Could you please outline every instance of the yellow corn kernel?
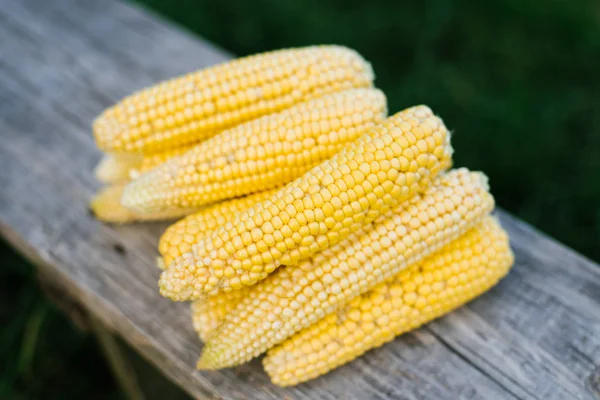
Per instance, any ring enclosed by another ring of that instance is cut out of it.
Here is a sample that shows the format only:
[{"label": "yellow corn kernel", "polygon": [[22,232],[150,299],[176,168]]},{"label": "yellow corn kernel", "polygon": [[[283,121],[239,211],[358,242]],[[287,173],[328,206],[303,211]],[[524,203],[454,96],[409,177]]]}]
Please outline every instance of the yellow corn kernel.
[{"label": "yellow corn kernel", "polygon": [[[488,290],[507,274],[513,262],[513,257],[506,234],[494,217],[489,216],[475,228],[416,265],[403,271],[370,291],[352,300],[349,304],[299,332],[281,344],[269,350],[262,362],[273,383],[282,386],[294,385],[319,376],[358,357],[365,352],[390,341],[396,336],[416,328],[457,308]],[[464,280],[459,281],[455,278],[464,275]],[[318,342],[318,346],[310,345]]]},{"label": "yellow corn kernel", "polygon": [[126,208],[121,205],[120,201],[125,185],[123,184],[115,184],[104,188],[99,191],[90,203],[90,207],[96,218],[105,222],[118,223],[126,223],[140,221],[147,221],[170,220],[176,219],[196,211],[195,209],[182,209],[174,211],[149,214],[140,214]]},{"label": "yellow corn kernel", "polygon": [[202,341],[207,341],[210,336],[224,319],[227,314],[237,306],[245,294],[244,290],[220,293],[220,294],[195,301],[191,303],[192,320],[194,328]]},{"label": "yellow corn kernel", "polygon": [[[451,164],[451,150],[449,135],[441,120],[433,115],[430,109],[424,106],[417,106],[396,114],[343,150],[275,193],[272,197],[239,214],[235,220],[224,225],[200,242],[193,245],[191,251],[174,260],[161,275],[159,284],[162,295],[178,301],[191,300],[223,291],[238,290],[244,285],[251,285],[264,278],[282,264],[292,265],[342,240],[396,206],[426,189],[434,177]],[[419,152],[416,139],[424,139],[428,144],[427,152]],[[226,277],[220,272],[227,268],[233,268],[236,274],[234,279]],[[227,252],[218,251],[222,244],[226,245]],[[427,158],[427,163],[418,163],[421,156]],[[402,160],[406,160],[406,165],[402,168]]]},{"label": "yellow corn kernel", "polygon": [[100,182],[112,184],[127,182],[130,178],[130,171],[140,167],[143,162],[143,156],[140,154],[118,153],[108,153],[110,154],[105,154],[96,167],[94,171],[96,177]]},{"label": "yellow corn kernel", "polygon": [[384,120],[386,115],[386,99],[382,92],[376,89],[354,89],[328,95],[299,104],[278,113],[265,116],[227,130],[195,146],[188,152],[140,177],[127,187],[123,200],[123,205],[141,212],[154,212],[192,206],[203,206],[214,202],[280,186],[291,181],[334,154],[347,144],[352,142]]},{"label": "yellow corn kernel", "polygon": [[330,93],[353,88],[370,87],[374,78],[370,64],[354,51],[340,46],[316,46],[275,51],[238,59],[163,82],[130,95],[98,116],[93,124],[94,135],[99,148],[106,151],[118,151],[150,153],[179,147],[208,138],[222,130],[263,115],[278,112],[295,104]]},{"label": "yellow corn kernel", "polygon": [[243,197],[225,201],[206,207],[197,212],[186,217],[172,225],[164,232],[160,239],[158,249],[163,258],[163,263],[165,266],[170,264],[174,259],[191,250],[192,244],[200,242],[202,238],[210,233],[217,228],[234,219],[235,215],[251,207],[256,203],[270,197],[276,189],[273,190],[260,192]]},{"label": "yellow corn kernel", "polygon": [[[198,366],[202,368],[221,368],[236,365],[247,361],[346,304],[352,299],[421,260],[475,226],[493,209],[494,200],[487,190],[487,181],[484,175],[461,169],[450,172],[435,180],[427,191],[411,198],[338,244],[317,254],[311,259],[292,267],[283,267],[263,281],[247,289],[247,294],[211,336],[206,344]],[[262,310],[262,315],[256,315],[255,310]],[[442,209],[435,209],[438,204],[444,205]]]}]

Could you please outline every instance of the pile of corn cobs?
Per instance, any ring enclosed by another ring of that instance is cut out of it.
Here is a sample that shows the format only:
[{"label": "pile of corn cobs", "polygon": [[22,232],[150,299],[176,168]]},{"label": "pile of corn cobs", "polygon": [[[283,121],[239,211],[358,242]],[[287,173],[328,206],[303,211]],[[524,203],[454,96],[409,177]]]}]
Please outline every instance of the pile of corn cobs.
[{"label": "pile of corn cobs", "polygon": [[369,63],[353,50],[337,46],[319,46],[277,51],[239,59],[164,82],[131,95],[101,114],[92,125],[97,144],[106,154],[96,169],[97,178],[109,185],[92,200],[92,209],[101,220],[119,223],[185,217],[168,228],[159,242],[160,293],[176,301],[191,301],[194,326],[205,344],[198,368],[213,369],[239,365],[267,351],[263,364],[274,384],[293,385],[318,376],[461,305],[490,288],[507,273],[513,261],[506,234],[490,213],[495,205],[483,173],[452,168],[450,135],[443,123],[427,106],[415,106],[388,117],[385,94],[373,87],[374,76]]}]

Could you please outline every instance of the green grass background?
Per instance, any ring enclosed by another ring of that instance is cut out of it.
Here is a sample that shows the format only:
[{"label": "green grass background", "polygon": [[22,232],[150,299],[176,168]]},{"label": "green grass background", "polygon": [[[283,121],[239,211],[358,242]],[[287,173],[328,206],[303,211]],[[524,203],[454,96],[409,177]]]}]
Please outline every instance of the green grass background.
[{"label": "green grass background", "polygon": [[[564,0],[426,0],[420,1],[294,0],[138,0],[143,4],[238,55],[244,55],[283,47],[325,43],[343,44],[355,48],[372,62],[377,76],[377,85],[387,93],[391,112],[419,103],[429,104],[453,131],[456,165],[484,170],[489,176],[498,204],[563,242],[600,262],[600,33],[600,3],[594,1]],[[43,298],[32,277],[32,269],[4,245],[0,243],[0,327],[0,399],[120,398],[92,337],[78,333],[60,313]]]}]

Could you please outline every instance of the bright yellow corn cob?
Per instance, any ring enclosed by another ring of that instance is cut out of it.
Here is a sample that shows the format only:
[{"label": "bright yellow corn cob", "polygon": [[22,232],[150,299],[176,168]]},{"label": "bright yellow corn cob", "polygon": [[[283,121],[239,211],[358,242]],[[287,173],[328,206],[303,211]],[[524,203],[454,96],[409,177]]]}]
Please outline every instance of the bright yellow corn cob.
[{"label": "bright yellow corn cob", "polygon": [[192,251],[177,258],[161,275],[159,284],[162,295],[180,301],[197,299],[207,294],[213,295],[221,291],[237,290],[246,285],[251,285],[264,278],[281,264],[291,265],[337,243],[401,202],[426,189],[434,177],[451,163],[451,150],[448,132],[440,119],[434,116],[428,107],[420,106],[408,109],[389,118],[375,129],[279,191],[269,199],[238,215],[233,223],[227,223],[201,242],[192,246]]},{"label": "bright yellow corn cob", "polygon": [[385,95],[377,89],[354,89],[328,95],[299,104],[275,114],[265,116],[227,130],[195,146],[188,152],[140,177],[129,185],[122,200],[125,206],[144,212],[154,212],[192,206],[201,206],[218,201],[280,186],[298,177],[319,163],[337,153],[341,148],[375,127],[385,119],[387,111]]},{"label": "bright yellow corn cob", "polygon": [[246,210],[251,207],[256,203],[262,201],[271,196],[278,189],[274,189],[253,194],[243,197],[224,201],[207,207],[195,213],[190,215],[170,226],[163,234],[160,239],[158,249],[163,258],[163,264],[167,266],[177,257],[191,250],[192,245],[201,241],[203,237],[207,235],[217,228],[234,219],[238,213]]},{"label": "bright yellow corn cob", "polygon": [[242,289],[242,290],[220,293],[217,295],[202,299],[192,302],[192,319],[193,325],[199,336],[202,341],[207,341],[211,334],[225,318],[225,316],[235,308],[246,294],[248,289]]},{"label": "bright yellow corn cob", "polygon": [[507,235],[493,217],[487,217],[483,223],[418,264],[413,266],[351,301],[346,307],[340,309],[298,333],[268,352],[263,364],[273,383],[282,386],[294,385],[316,377],[352,360],[369,350],[390,341],[396,336],[416,328],[464,304],[496,284],[509,270],[513,262],[513,256],[509,246]]},{"label": "bright yellow corn cob", "polygon": [[487,180],[483,174],[470,172],[464,169],[458,169],[450,172],[435,180],[432,186],[423,194],[415,196],[345,240],[297,266],[281,268],[267,279],[257,285],[247,288],[247,294],[214,333],[210,336],[198,365],[199,368],[221,368],[240,364],[258,355],[345,304],[349,301],[430,254],[476,225],[493,209],[494,200],[487,190]]},{"label": "bright yellow corn cob", "polygon": [[94,171],[96,178],[101,182],[110,184],[114,184],[126,182],[130,180],[130,171],[140,167],[143,162],[143,157],[141,154],[119,153],[108,153],[110,154],[105,154],[96,167]]},{"label": "bright yellow corn cob", "polygon": [[141,214],[130,210],[122,206],[120,201],[125,185],[123,184],[115,184],[104,188],[99,191],[90,203],[90,207],[95,216],[100,220],[113,223],[124,223],[140,221],[147,221],[170,220],[177,219],[197,211],[194,209],[187,210],[181,209],[173,211],[149,214]]},{"label": "bright yellow corn cob", "polygon": [[195,72],[161,83],[135,93],[104,112],[94,121],[93,130],[98,147],[103,150],[150,153],[178,147],[205,139],[224,129],[269,113],[277,112],[300,102],[327,94],[347,89],[371,86],[374,77],[369,63],[353,50],[338,46],[315,46],[311,47],[275,51],[239,59]]}]

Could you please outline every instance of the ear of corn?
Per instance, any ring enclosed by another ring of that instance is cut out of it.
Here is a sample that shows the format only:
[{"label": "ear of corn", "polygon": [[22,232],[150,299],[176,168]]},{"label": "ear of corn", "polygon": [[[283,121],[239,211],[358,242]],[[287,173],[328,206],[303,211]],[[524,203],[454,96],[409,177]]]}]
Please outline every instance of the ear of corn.
[{"label": "ear of corn", "polygon": [[123,184],[116,184],[104,188],[99,191],[90,203],[90,207],[96,218],[105,222],[118,223],[124,223],[140,221],[147,221],[170,220],[177,219],[188,214],[193,213],[195,209],[184,210],[184,209],[173,211],[149,214],[143,214],[137,213],[122,206],[120,201],[125,185]]},{"label": "ear of corn", "polygon": [[191,206],[197,207],[218,201],[276,187],[293,180],[324,160],[329,158],[345,146],[373,128],[386,118],[386,98],[378,89],[355,89],[324,96],[231,128],[195,146],[189,151],[130,183],[123,198],[124,205],[130,208],[149,213]]},{"label": "ear of corn", "polygon": [[237,214],[248,209],[258,202],[262,201],[271,196],[277,189],[273,190],[260,192],[239,198],[224,201],[204,208],[197,212],[186,217],[172,225],[164,232],[160,239],[158,249],[163,258],[163,263],[166,267],[177,257],[190,251],[193,244],[201,241],[203,237],[209,234],[214,230],[228,222],[233,220]]},{"label": "ear of corn", "polygon": [[96,178],[101,182],[111,184],[123,183],[130,180],[130,172],[135,169],[140,167],[143,162],[143,156],[140,154],[118,153],[111,153],[103,156],[94,171]]},{"label": "ear of corn", "polygon": [[321,375],[338,366],[347,363],[368,350],[388,342],[398,335],[416,328],[460,306],[489,289],[508,272],[513,262],[513,256],[508,243],[508,237],[493,217],[488,217],[480,225],[421,262],[401,272],[389,280],[378,285],[370,291],[354,299],[347,305],[298,333],[268,352],[262,363],[274,384],[282,386],[294,385]]},{"label": "ear of corn", "polygon": [[476,225],[493,209],[494,200],[487,190],[487,181],[484,175],[461,169],[450,172],[437,179],[425,193],[415,196],[345,240],[295,267],[283,267],[263,282],[247,289],[247,294],[210,337],[197,367],[210,369],[228,367],[245,362],[284,340],[300,330],[312,324],[349,301],[430,254]]},{"label": "ear of corn", "polygon": [[193,245],[191,251],[177,258],[161,275],[159,283],[162,295],[178,301],[191,300],[223,291],[238,290],[245,285],[251,285],[263,279],[281,264],[291,265],[337,243],[401,202],[425,190],[436,175],[451,164],[451,151],[449,135],[441,120],[434,116],[428,107],[418,106],[396,114],[343,150],[286,186],[271,197],[237,216],[236,220],[221,227],[202,241]]},{"label": "ear of corn", "polygon": [[101,114],[93,123],[93,130],[98,147],[105,151],[117,151],[151,153],[179,147],[205,139],[224,129],[269,113],[277,112],[303,101],[346,89],[372,86],[373,76],[370,65],[355,51],[339,46],[316,46],[296,49],[281,50],[238,59],[167,81],[133,94]]}]

